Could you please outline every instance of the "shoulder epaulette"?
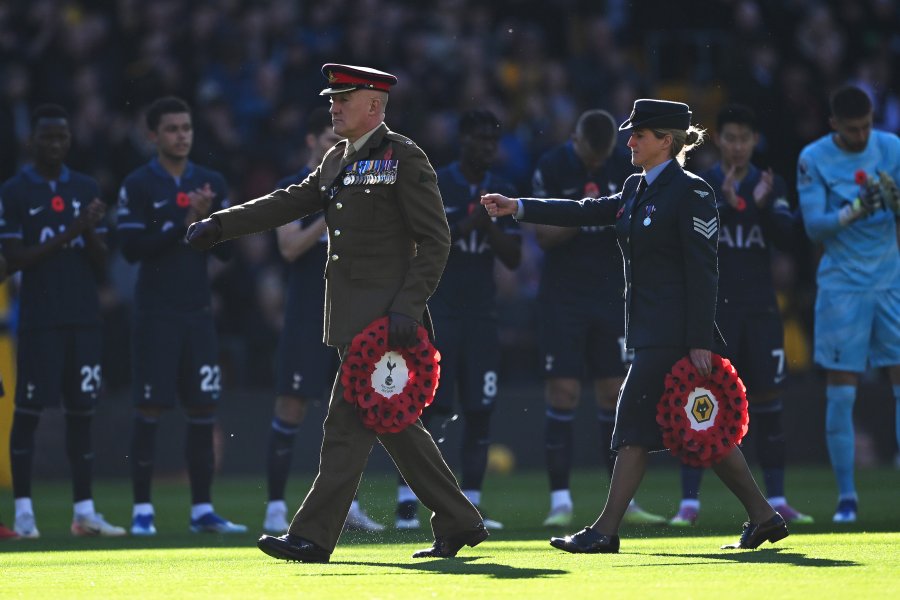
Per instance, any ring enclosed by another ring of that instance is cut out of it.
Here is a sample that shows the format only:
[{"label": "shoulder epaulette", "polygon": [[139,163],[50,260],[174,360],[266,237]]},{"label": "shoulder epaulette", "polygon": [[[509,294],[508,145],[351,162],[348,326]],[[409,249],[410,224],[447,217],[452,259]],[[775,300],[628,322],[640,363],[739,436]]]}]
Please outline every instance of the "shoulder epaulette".
[{"label": "shoulder epaulette", "polygon": [[415,146],[415,142],[407,137],[392,131],[388,131],[385,136],[387,138],[393,141],[399,142],[405,145],[410,146]]}]

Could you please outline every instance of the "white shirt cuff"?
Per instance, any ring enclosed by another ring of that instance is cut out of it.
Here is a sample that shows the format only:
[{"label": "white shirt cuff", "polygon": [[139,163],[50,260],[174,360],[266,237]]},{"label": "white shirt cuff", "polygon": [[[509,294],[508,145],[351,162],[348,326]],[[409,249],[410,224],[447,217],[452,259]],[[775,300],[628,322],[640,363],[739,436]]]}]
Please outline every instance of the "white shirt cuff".
[{"label": "white shirt cuff", "polygon": [[517,210],[513,217],[517,220],[521,219],[524,215],[524,207],[521,199],[517,199]]}]

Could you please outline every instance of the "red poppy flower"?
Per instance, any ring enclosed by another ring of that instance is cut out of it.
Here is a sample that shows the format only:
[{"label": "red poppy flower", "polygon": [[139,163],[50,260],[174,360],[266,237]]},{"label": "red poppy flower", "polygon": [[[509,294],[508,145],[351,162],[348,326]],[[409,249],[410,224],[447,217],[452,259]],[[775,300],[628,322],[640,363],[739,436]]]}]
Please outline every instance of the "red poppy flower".
[{"label": "red poppy flower", "polygon": [[55,195],[51,200],[51,209],[56,212],[62,212],[65,208],[65,204],[64,199],[59,195]]},{"label": "red poppy flower", "polygon": [[731,361],[713,353],[711,374],[701,378],[688,357],[680,359],[665,378],[665,390],[658,404],[656,420],[662,431],[664,445],[674,455],[690,466],[708,467],[718,462],[735,446],[739,444],[748,430],[749,420],[745,387]]},{"label": "red poppy flower", "polygon": [[178,192],[176,198],[176,203],[178,207],[185,208],[190,206],[190,197],[188,193],[182,192]]},{"label": "red poppy flower", "polygon": [[[341,383],[344,389],[344,400],[356,406],[364,425],[378,433],[397,433],[418,420],[424,408],[432,403],[440,375],[440,354],[431,343],[426,330],[420,326],[417,333],[418,344],[412,348],[392,349],[387,345],[388,317],[383,317],[374,321],[352,340],[341,368]],[[393,385],[394,369],[397,369],[397,385]],[[379,378],[377,385],[373,385],[373,375]]]}]

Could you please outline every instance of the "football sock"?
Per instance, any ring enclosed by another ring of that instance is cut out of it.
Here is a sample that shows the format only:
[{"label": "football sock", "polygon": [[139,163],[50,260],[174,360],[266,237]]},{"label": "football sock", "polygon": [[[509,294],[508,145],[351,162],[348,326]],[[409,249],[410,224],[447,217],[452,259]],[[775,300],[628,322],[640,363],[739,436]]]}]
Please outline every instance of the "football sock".
[{"label": "football sock", "polygon": [[756,445],[758,462],[763,471],[764,481],[768,497],[783,497],[785,493],[784,484],[785,462],[785,437],[782,425],[782,413],[783,405],[780,399],[774,401],[758,405],[751,404],[749,410],[751,414],[751,429]]},{"label": "football sock", "polygon": [[892,389],[895,400],[895,432],[896,440],[898,448],[900,448],[900,385],[893,385]]},{"label": "football sock", "polygon": [[462,491],[468,500],[476,507],[480,505],[481,495],[481,490],[463,488]]},{"label": "football sock", "polygon": [[267,473],[268,495],[269,500],[284,500],[285,492],[292,458],[295,439],[299,429],[298,425],[291,424],[276,417],[272,420],[268,444],[267,457]]},{"label": "football sock", "polygon": [[569,482],[573,453],[573,427],[574,411],[560,409],[548,408],[546,412],[545,431],[545,444],[546,460],[550,487],[551,491],[569,489]]},{"label": "football sock", "polygon": [[491,411],[469,411],[464,413],[464,425],[461,446],[461,476],[460,487],[464,490],[481,490],[487,465],[488,450],[490,443],[490,425]]},{"label": "football sock", "polygon": [[413,492],[409,486],[400,477],[402,484],[398,486],[397,502],[399,503],[411,501],[418,501],[417,496]]},{"label": "football sock", "polygon": [[856,492],[854,480],[854,447],[853,406],[856,394],[856,387],[844,385],[840,386],[828,385],[826,389],[827,406],[826,411],[826,441],[832,466],[837,482],[840,497],[848,497],[855,496]]},{"label": "football sock", "polygon": [[71,465],[73,500],[77,502],[92,499],[92,473],[94,457],[91,434],[92,414],[73,414],[67,413],[65,417],[66,423],[65,441],[67,456]]},{"label": "football sock", "polygon": [[95,507],[92,499],[86,499],[74,503],[73,508],[73,514],[76,516],[84,516],[89,517],[95,515]]},{"label": "football sock", "polygon": [[154,465],[156,434],[158,426],[158,419],[136,414],[133,423],[133,428],[131,444],[131,465],[133,496],[134,504],[149,504],[151,500],[151,490]]},{"label": "football sock", "polygon": [[34,444],[35,432],[40,419],[40,411],[35,411],[15,409],[10,438],[11,469],[13,482],[13,495],[15,499],[31,497],[32,467],[34,452]]},{"label": "football sock", "polygon": [[698,500],[700,487],[701,482],[704,470],[703,468],[695,467],[682,464],[681,469],[681,477],[682,499],[687,500]]},{"label": "football sock", "polygon": [[599,429],[599,437],[598,442],[601,455],[609,477],[611,478],[615,462],[615,455],[611,449],[611,444],[615,420],[615,410],[603,409],[598,409],[597,413],[597,417]]},{"label": "football sock", "polygon": [[679,509],[690,508],[699,511],[700,507],[700,501],[697,499],[692,499],[686,498],[682,499],[679,505]]},{"label": "football sock", "polygon": [[29,497],[17,497],[14,501],[14,505],[15,515],[17,516],[21,514],[34,514],[32,499]]},{"label": "football sock", "polygon": [[186,458],[190,482],[192,503],[196,505],[211,502],[211,488],[213,476],[214,464],[213,434],[215,419],[211,414],[207,416],[195,416],[187,418],[186,449]]},{"label": "football sock", "polygon": [[152,503],[135,503],[133,507],[133,516],[144,515],[154,515],[155,513]]},{"label": "football sock", "polygon": [[192,520],[198,519],[206,514],[213,513],[214,509],[212,503],[208,502],[202,502],[200,503],[193,503],[191,507],[190,516]]},{"label": "football sock", "polygon": [[569,489],[563,489],[561,490],[555,490],[551,492],[551,509],[564,506],[572,507],[573,503],[570,491]]}]

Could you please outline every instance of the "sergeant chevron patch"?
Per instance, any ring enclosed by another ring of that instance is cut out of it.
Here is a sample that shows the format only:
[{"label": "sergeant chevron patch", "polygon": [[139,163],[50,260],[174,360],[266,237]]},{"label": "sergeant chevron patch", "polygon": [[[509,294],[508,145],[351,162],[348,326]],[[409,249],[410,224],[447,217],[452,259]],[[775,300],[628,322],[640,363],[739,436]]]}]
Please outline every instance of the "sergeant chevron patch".
[{"label": "sergeant chevron patch", "polygon": [[717,232],[718,227],[717,218],[714,217],[707,221],[705,221],[697,217],[693,217],[693,226],[694,230],[709,239]]}]

